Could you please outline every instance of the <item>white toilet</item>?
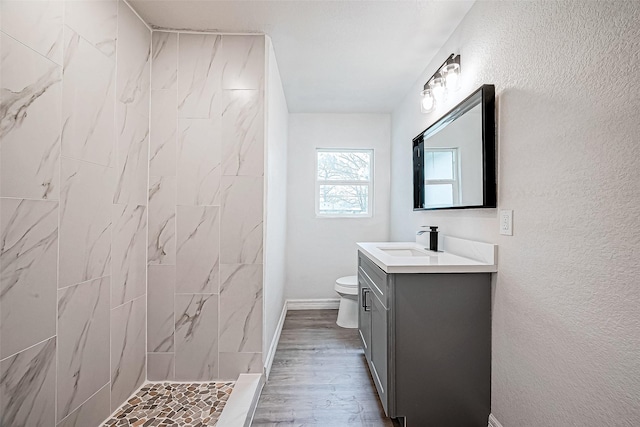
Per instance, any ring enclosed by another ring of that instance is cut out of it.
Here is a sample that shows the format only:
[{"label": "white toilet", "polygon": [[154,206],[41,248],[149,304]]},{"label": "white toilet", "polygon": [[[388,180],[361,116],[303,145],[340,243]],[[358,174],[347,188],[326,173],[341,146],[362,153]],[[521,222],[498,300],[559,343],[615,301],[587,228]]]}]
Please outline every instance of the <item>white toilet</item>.
[{"label": "white toilet", "polygon": [[337,320],[336,322],[338,326],[345,328],[358,328],[358,287],[357,276],[345,276],[336,280],[335,285],[335,291],[341,296]]}]

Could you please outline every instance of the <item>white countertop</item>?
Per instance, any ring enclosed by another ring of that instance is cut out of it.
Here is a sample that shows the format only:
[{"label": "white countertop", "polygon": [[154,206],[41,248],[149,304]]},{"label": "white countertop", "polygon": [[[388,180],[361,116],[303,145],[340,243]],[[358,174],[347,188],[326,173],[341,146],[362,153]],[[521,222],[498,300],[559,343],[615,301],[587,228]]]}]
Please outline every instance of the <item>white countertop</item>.
[{"label": "white countertop", "polygon": [[[463,273],[486,272],[497,272],[497,245],[445,236],[443,240],[443,252],[434,252],[415,242],[363,242],[357,243],[358,249],[383,270],[388,273]],[[408,254],[411,250],[419,252],[418,256],[403,256],[403,252]],[[398,251],[395,255],[391,255],[394,251]]]}]

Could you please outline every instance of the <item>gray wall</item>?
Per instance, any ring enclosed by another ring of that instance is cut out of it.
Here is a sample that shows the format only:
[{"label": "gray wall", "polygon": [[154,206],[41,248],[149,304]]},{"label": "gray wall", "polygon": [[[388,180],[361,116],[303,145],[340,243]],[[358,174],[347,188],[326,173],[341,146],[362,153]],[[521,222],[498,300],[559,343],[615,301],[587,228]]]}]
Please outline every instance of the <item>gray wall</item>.
[{"label": "gray wall", "polygon": [[151,87],[151,125],[149,193],[148,304],[149,315],[147,348],[150,380],[194,380],[235,379],[242,372],[262,372],[263,272],[264,102],[265,36],[239,36],[153,32],[153,71]]},{"label": "gray wall", "polygon": [[0,406],[2,425],[59,426],[98,425],[145,380],[146,200],[151,32],[123,1],[77,2],[37,2],[3,1],[1,42],[2,104],[0,123],[0,205],[0,341]]},{"label": "gray wall", "polygon": [[[390,116],[386,114],[289,114],[289,127],[287,201],[287,284],[284,292],[287,299],[336,299],[340,296],[334,290],[335,280],[342,276],[355,275],[357,271],[357,254],[356,241],[387,241],[389,231],[389,161]],[[315,211],[315,196],[316,148],[355,148],[374,149],[374,173],[373,216],[364,218],[317,218]]]},{"label": "gray wall", "polygon": [[287,175],[288,109],[277,63],[271,40],[267,38],[268,43],[267,86],[266,98],[267,106],[266,176],[265,241],[264,307],[264,324],[263,359],[268,363],[266,359],[271,349],[274,354],[277,343],[274,341],[278,323],[284,304],[284,291],[286,276],[286,269],[287,195],[286,189]]},{"label": "gray wall", "polygon": [[[640,3],[636,2],[477,2],[393,114],[392,145],[391,237],[395,240],[413,240],[418,225],[439,225],[446,234],[499,244],[499,271],[494,285],[492,411],[504,427],[630,425],[640,424],[640,356],[640,289],[637,282],[640,275],[640,156],[638,151],[640,84],[638,80]],[[499,155],[499,207],[514,210],[514,237],[499,236],[497,210],[425,213],[411,211],[411,138],[483,83],[494,83],[497,91]],[[462,54],[463,89],[448,104],[430,115],[419,114],[419,91],[429,75],[451,51]]]}]

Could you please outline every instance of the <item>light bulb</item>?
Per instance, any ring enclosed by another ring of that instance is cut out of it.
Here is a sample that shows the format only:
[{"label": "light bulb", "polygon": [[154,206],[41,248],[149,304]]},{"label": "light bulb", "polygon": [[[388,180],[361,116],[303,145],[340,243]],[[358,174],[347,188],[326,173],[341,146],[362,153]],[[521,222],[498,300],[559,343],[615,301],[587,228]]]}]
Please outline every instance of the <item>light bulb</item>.
[{"label": "light bulb", "polygon": [[430,89],[426,89],[421,92],[421,112],[424,113],[428,113],[434,110],[435,106],[436,103],[431,90]]},{"label": "light bulb", "polygon": [[431,90],[436,101],[442,101],[445,97],[446,93],[445,80],[438,71],[433,79],[429,82],[429,86]]},{"label": "light bulb", "polygon": [[456,63],[451,63],[446,65],[443,69],[443,73],[445,77],[446,81],[446,89],[455,91],[459,89],[460,66]]}]

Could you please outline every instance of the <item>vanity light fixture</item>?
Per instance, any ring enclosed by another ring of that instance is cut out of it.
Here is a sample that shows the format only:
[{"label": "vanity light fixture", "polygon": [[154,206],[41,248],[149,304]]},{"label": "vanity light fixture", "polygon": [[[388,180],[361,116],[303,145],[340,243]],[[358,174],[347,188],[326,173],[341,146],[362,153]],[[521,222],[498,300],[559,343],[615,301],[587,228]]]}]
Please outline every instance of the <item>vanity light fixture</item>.
[{"label": "vanity light fixture", "polygon": [[426,113],[433,111],[438,103],[445,100],[448,91],[457,91],[459,88],[460,66],[460,55],[451,54],[429,79],[424,85],[421,95],[421,112]]}]

